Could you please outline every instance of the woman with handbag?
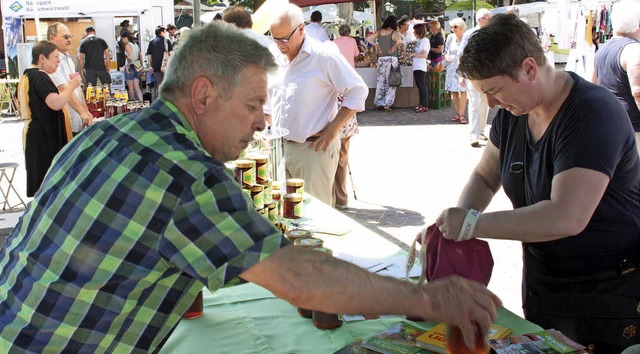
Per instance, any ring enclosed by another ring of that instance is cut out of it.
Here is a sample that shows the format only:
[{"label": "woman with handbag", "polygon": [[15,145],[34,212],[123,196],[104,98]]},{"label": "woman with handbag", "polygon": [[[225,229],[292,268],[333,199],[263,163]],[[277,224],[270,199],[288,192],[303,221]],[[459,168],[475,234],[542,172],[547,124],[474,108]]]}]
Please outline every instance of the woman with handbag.
[{"label": "woman with handbag", "polygon": [[[619,353],[630,345],[640,344],[640,206],[640,159],[637,153],[634,132],[624,109],[612,93],[585,80],[573,73],[557,70],[548,65],[543,51],[529,25],[512,15],[498,14],[471,36],[461,57],[458,72],[487,96],[490,106],[502,106],[493,121],[490,138],[483,155],[462,192],[457,207],[443,210],[436,223],[445,238],[461,241],[476,238],[521,240],[523,248],[523,305],[525,318],[545,328],[555,328],[577,342],[589,347],[593,353]],[[515,210],[481,213],[501,187],[514,205]]]},{"label": "woman with handbag", "polygon": [[433,20],[429,22],[429,26],[431,35],[430,42],[430,50],[428,55],[428,59],[430,62],[430,66],[433,68],[444,60],[444,44],[445,46],[444,32],[440,23],[438,20]]},{"label": "woman with handbag", "polygon": [[[399,33],[397,31],[397,22],[395,16],[389,16],[384,22],[380,30],[372,33],[367,36],[366,41],[376,48],[378,53],[377,70],[377,82],[374,103],[380,110],[391,111],[391,107],[395,99],[396,87],[389,85],[390,74],[392,67],[399,68],[398,54],[397,52],[398,48],[402,43]],[[372,40],[377,39],[377,43]]]},{"label": "woman with handbag", "polygon": [[429,40],[426,37],[427,32],[424,24],[417,24],[413,27],[417,42],[414,48],[414,53],[409,54],[412,59],[412,63],[414,79],[418,88],[419,96],[419,105],[415,109],[415,113],[423,113],[428,111],[428,90],[426,81],[427,63],[427,57],[429,52],[430,46]]},{"label": "woman with handbag", "polygon": [[125,46],[126,63],[125,64],[125,76],[130,100],[142,100],[143,98],[142,92],[140,86],[141,73],[144,69],[144,65],[142,63],[142,58],[139,47],[135,42],[135,38],[132,34],[128,32],[122,35],[122,40]]}]

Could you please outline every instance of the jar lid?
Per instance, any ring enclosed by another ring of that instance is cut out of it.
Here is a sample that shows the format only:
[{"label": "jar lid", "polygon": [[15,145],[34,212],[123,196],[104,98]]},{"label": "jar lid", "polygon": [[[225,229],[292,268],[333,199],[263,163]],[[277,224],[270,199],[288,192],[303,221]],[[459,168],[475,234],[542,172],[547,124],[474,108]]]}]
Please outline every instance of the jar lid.
[{"label": "jar lid", "polygon": [[311,237],[307,238],[301,238],[297,239],[294,241],[294,245],[304,247],[314,248],[318,247],[318,248],[323,246],[323,240],[316,238]]},{"label": "jar lid", "polygon": [[265,187],[265,188],[271,186],[271,180],[269,179],[264,179],[266,180],[262,180],[259,184]]},{"label": "jar lid", "polygon": [[313,236],[313,234],[309,231],[301,229],[294,229],[286,232],[285,235],[288,238],[293,241],[299,239],[305,238],[309,238]]},{"label": "jar lid", "polygon": [[236,160],[232,163],[238,168],[249,168],[253,167],[255,162],[251,160]]},{"label": "jar lid", "polygon": [[302,202],[303,198],[304,197],[300,194],[296,193],[289,193],[284,195],[284,199],[285,201],[296,202]]},{"label": "jar lid", "polygon": [[270,202],[272,203],[267,204],[267,207],[269,210],[274,209],[276,208],[276,204],[274,202]]},{"label": "jar lid", "polygon": [[278,190],[278,192],[281,188],[280,183],[279,181],[273,181],[272,184],[272,188],[274,191]]},{"label": "jar lid", "polygon": [[286,185],[289,186],[296,187],[300,187],[304,185],[304,180],[299,178],[292,178],[286,180]]},{"label": "jar lid", "polygon": [[272,197],[278,199],[280,199],[281,193],[281,191],[279,190],[272,190]]},{"label": "jar lid", "polygon": [[262,185],[256,184],[250,187],[252,192],[259,192],[263,191],[264,187]]},{"label": "jar lid", "polygon": [[257,162],[258,163],[266,163],[268,159],[268,157],[263,155],[254,155],[250,156],[247,156],[247,159],[253,160]]}]

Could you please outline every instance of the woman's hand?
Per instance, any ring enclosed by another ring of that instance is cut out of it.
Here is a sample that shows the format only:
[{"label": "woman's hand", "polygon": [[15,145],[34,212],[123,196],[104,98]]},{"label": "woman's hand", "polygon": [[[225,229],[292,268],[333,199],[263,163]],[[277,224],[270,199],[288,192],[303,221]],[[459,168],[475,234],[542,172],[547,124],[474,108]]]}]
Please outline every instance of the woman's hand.
[{"label": "woman's hand", "polygon": [[125,66],[125,70],[126,74],[129,74],[130,70],[129,71],[129,66]]},{"label": "woman's hand", "polygon": [[456,207],[450,208],[444,210],[436,220],[436,224],[443,235],[446,239],[455,240],[458,238],[461,229],[468,211],[467,209]]}]

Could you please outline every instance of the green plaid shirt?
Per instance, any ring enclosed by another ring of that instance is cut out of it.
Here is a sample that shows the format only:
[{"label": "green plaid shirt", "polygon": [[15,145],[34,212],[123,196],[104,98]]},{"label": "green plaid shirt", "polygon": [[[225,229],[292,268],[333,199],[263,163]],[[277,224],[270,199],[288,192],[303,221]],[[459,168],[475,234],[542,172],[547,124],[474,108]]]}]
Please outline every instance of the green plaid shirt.
[{"label": "green plaid shirt", "polygon": [[209,155],[182,114],[169,101],[158,99],[149,109],[113,118],[93,126],[74,139],[58,154],[34,200],[0,251],[0,352],[29,352],[44,353],[81,352],[148,353],[160,348],[204,284],[213,291],[232,281],[237,282],[241,273],[289,243],[269,220],[258,214],[229,169]]}]

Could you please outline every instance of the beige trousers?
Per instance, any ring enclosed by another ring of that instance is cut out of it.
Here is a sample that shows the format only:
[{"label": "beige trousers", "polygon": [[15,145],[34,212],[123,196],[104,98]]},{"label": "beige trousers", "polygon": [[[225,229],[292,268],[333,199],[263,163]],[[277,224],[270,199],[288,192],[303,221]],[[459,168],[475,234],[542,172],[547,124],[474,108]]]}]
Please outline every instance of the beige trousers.
[{"label": "beige trousers", "polygon": [[340,148],[340,139],[335,139],[329,146],[327,150],[317,152],[310,146],[311,142],[297,143],[285,140],[284,149],[284,153],[287,178],[301,178],[305,180],[304,190],[326,204],[332,206],[334,205],[333,194],[333,184],[338,163]]}]

